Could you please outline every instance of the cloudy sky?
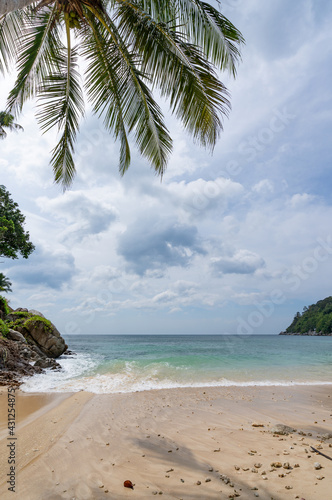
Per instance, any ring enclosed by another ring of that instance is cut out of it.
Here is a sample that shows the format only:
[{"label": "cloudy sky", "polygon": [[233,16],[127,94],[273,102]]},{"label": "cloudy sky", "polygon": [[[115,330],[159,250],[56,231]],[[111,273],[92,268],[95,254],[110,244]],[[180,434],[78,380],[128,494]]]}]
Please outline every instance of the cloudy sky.
[{"label": "cloudy sky", "polygon": [[[33,104],[27,106],[19,120],[26,131],[11,135],[0,144],[0,183],[5,185],[26,217],[26,226],[37,249],[28,260],[2,261],[1,269],[12,281],[11,305],[38,309],[51,319],[63,334],[76,333],[278,333],[287,327],[297,311],[331,294],[332,248],[332,151],[331,147],[332,101],[332,3],[328,0],[224,0],[223,13],[240,29],[246,40],[236,80],[222,76],[231,93],[232,111],[213,155],[195,146],[172,117],[168,117],[168,125],[174,140],[174,151],[162,183],[142,159],[134,155],[130,170],[122,179],[117,172],[118,147],[94,117],[88,114],[82,124],[77,147],[77,176],[71,189],[64,193],[53,183],[49,160],[55,137],[40,133],[33,116]],[[0,109],[4,108],[10,80],[0,79]]]}]

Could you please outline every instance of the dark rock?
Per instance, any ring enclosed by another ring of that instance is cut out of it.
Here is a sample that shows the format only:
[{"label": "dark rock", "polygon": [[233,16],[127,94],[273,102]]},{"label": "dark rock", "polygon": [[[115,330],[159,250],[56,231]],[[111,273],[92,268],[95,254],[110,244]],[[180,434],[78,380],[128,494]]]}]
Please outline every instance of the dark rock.
[{"label": "dark rock", "polygon": [[76,353],[72,351],[67,348],[65,352],[62,354],[65,355],[71,356],[76,355]]},{"label": "dark rock", "polygon": [[50,358],[56,358],[63,354],[67,347],[65,342],[56,328],[51,322],[40,316],[29,313],[29,316],[21,319],[19,324],[15,325],[16,330],[23,334],[29,344],[33,344],[37,346],[43,354]]},{"label": "dark rock", "polygon": [[45,368],[60,369],[61,369],[61,365],[51,358],[39,358],[34,364],[35,367]]},{"label": "dark rock", "polygon": [[0,338],[0,385],[19,385],[21,377],[43,372],[42,369],[31,365],[28,359],[27,353],[30,349],[26,345],[16,341]]},{"label": "dark rock", "polygon": [[[9,328],[9,332],[6,338],[0,337],[0,385],[19,385],[21,377],[43,372],[44,368],[50,368],[54,370],[58,370],[62,367],[53,359],[58,357],[65,352],[68,347],[57,329],[50,321],[46,319],[42,313],[34,309],[18,308],[14,311],[11,307],[7,305],[0,308],[2,315]],[[70,350],[66,354],[74,354]]]},{"label": "dark rock", "polygon": [[18,341],[25,343],[27,343],[27,342],[23,335],[15,330],[9,329],[9,333],[7,334],[7,338],[11,340]]},{"label": "dark rock", "polygon": [[30,344],[29,346],[31,350],[32,354],[32,359],[38,359],[40,357],[46,357],[45,355],[36,345]]},{"label": "dark rock", "polygon": [[33,352],[29,349],[23,349],[21,352],[21,356],[23,356],[23,358],[27,359],[31,359],[32,357]]}]

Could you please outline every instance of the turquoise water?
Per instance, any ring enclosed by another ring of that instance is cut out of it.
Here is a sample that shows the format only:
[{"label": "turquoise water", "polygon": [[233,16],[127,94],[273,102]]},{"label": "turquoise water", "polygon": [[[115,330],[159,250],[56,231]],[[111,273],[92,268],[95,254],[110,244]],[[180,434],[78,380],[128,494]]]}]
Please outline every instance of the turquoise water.
[{"label": "turquoise water", "polygon": [[78,335],[65,338],[70,348],[76,356],[63,356],[58,360],[64,369],[60,372],[49,371],[45,374],[38,375],[26,381],[22,389],[28,391],[70,391],[87,390],[98,393],[127,392],[160,388],[245,385],[255,385],[332,384],[332,337],[310,337],[263,335],[251,335],[247,336],[231,335]]}]

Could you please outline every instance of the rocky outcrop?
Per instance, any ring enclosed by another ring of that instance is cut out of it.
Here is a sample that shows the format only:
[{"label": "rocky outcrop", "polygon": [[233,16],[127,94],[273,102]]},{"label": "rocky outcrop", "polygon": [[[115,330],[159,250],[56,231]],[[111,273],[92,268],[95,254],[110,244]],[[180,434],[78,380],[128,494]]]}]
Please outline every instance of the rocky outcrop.
[{"label": "rocky outcrop", "polygon": [[55,326],[38,311],[19,308],[14,311],[2,303],[1,312],[5,331],[2,338],[0,330],[0,385],[19,385],[22,377],[31,375],[43,372],[46,367],[55,370],[61,369],[61,365],[54,360],[67,350],[67,346],[64,340]]},{"label": "rocky outcrop", "polygon": [[28,343],[27,342],[23,335],[17,331],[10,329],[7,335],[7,339],[12,340],[20,341],[24,343]]},{"label": "rocky outcrop", "polygon": [[35,345],[49,358],[58,358],[67,348],[67,346],[56,327],[39,312],[35,310],[25,310],[21,308],[11,312],[11,313],[6,316],[6,322],[13,330],[22,334],[30,345]]},{"label": "rocky outcrop", "polygon": [[20,379],[24,376],[30,376],[42,372],[42,367],[34,366],[30,361],[32,357],[31,350],[27,345],[19,341],[8,340],[4,338],[0,338],[0,385],[5,385],[9,384],[14,385],[19,385]]}]

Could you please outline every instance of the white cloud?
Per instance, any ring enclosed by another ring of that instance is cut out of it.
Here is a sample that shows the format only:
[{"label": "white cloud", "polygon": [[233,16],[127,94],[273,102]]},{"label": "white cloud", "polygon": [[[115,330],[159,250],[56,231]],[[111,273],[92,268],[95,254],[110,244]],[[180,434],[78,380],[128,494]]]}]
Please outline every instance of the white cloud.
[{"label": "white cloud", "polygon": [[[1,144],[1,183],[5,185],[26,216],[26,226],[38,251],[27,261],[5,262],[3,270],[14,283],[12,299],[16,306],[45,307],[60,329],[71,323],[86,333],[96,332],[143,332],[157,333],[170,324],[170,330],[191,333],[232,331],[232,326],[243,309],[269,296],[270,291],[279,288],[287,299],[264,325],[266,333],[284,330],[285,317],[292,317],[299,301],[304,305],[312,303],[330,293],[331,256],[327,255],[314,272],[306,271],[319,240],[329,237],[332,213],[330,187],[332,181],[330,142],[332,92],[330,86],[332,13],[330,3],[310,0],[265,2],[261,0],[228,0],[222,4],[226,16],[243,31],[246,41],[236,80],[221,76],[230,90],[233,110],[212,156],[194,144],[174,118],[167,115],[167,122],[174,140],[174,151],[162,182],[133,150],[132,166],[122,179],[118,174],[118,144],[104,131],[95,117],[89,117],[82,125],[77,145],[78,174],[71,190],[62,195],[60,186],[53,186],[49,152],[55,143],[53,134],[41,135],[33,118],[31,105],[17,121],[25,127],[23,133],[9,135]],[[284,282],[283,276],[298,272],[304,276],[297,289]],[[0,96],[4,107],[4,94],[10,87],[2,80]]]},{"label": "white cloud", "polygon": [[273,183],[269,180],[267,179],[263,179],[253,186],[252,190],[257,193],[260,194],[264,194],[273,193],[274,189]]},{"label": "white cloud", "polygon": [[315,196],[311,195],[307,193],[298,193],[294,195],[293,195],[289,201],[288,204],[291,208],[300,208],[305,206],[309,204],[313,201],[315,200]]},{"label": "white cloud", "polygon": [[62,232],[61,241],[71,244],[78,243],[84,239],[91,235],[96,235],[106,231],[115,220],[117,216],[116,210],[110,205],[93,198],[82,192],[69,191],[64,194],[53,199],[49,199],[45,197],[39,197],[36,201],[42,212],[52,214],[54,218],[66,222],[66,229]]},{"label": "white cloud", "polygon": [[234,253],[234,255],[215,258],[211,258],[212,267],[213,271],[219,274],[253,274],[257,270],[265,266],[264,259],[257,254],[244,249],[241,249]]}]

